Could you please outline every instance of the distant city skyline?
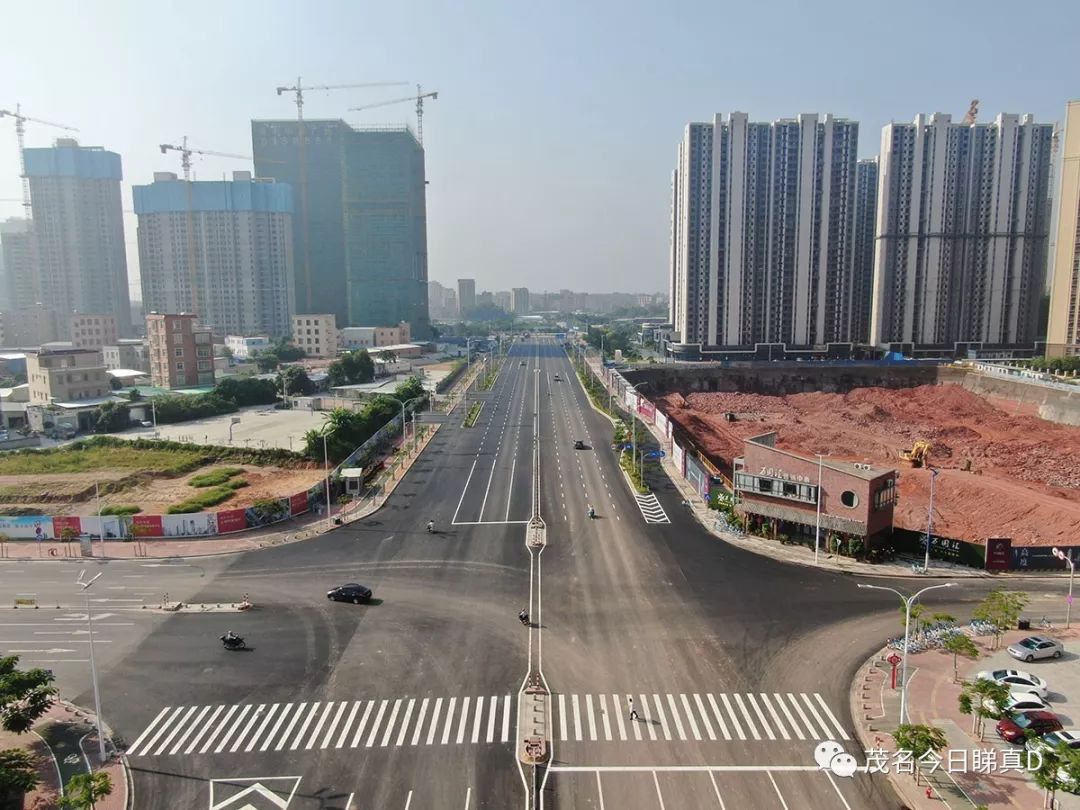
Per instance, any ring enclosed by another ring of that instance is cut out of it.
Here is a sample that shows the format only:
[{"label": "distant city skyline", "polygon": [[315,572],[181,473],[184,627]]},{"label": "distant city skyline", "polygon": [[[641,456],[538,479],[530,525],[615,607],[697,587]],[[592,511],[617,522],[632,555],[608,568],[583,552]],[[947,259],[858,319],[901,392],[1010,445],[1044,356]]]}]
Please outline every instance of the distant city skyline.
[{"label": "distant city skyline", "polygon": [[[424,124],[428,175],[429,277],[451,288],[459,277],[474,276],[481,288],[667,289],[669,179],[674,142],[686,121],[707,121],[722,110],[743,109],[763,121],[817,108],[860,123],[860,158],[877,155],[876,134],[890,121],[907,122],[920,112],[943,111],[959,120],[972,97],[981,98],[981,121],[1010,110],[1049,123],[1061,121],[1066,101],[1078,95],[1072,44],[1080,22],[1080,6],[1063,0],[1050,0],[1032,14],[992,14],[985,5],[917,3],[867,37],[865,7],[851,0],[811,8],[791,0],[769,6],[727,7],[693,1],[673,11],[656,5],[603,2],[555,7],[509,7],[484,0],[463,9],[430,2],[364,7],[328,1],[315,16],[282,1],[224,6],[194,1],[180,8],[121,1],[104,9],[72,2],[4,8],[5,29],[19,31],[0,54],[0,71],[9,78],[0,107],[78,128],[79,143],[118,152],[124,162],[123,208],[132,210],[131,185],[151,183],[154,171],[179,171],[179,155],[162,155],[157,146],[188,136],[193,147],[251,155],[250,119],[295,116],[290,97],[275,94],[275,86],[293,84],[298,74],[312,84],[406,80],[410,86],[309,93],[304,112],[310,118],[342,118],[351,125],[415,122],[410,103],[353,114],[348,108],[408,95],[417,82],[441,95],[428,106]],[[0,220],[22,215],[18,158],[12,121],[0,118]],[[206,181],[252,166],[248,161],[196,156],[194,175]],[[125,216],[129,295],[136,299],[139,288],[134,214]],[[785,60],[754,61],[763,44],[776,53],[799,52],[812,40],[815,52],[795,72]],[[980,52],[1014,55],[1037,45],[1037,59],[971,59],[972,20],[977,20]],[[910,49],[932,21],[933,40],[945,44],[931,60],[913,60]],[[29,123],[27,147],[48,147],[64,131]],[[726,65],[756,63],[752,75],[726,70]]]}]

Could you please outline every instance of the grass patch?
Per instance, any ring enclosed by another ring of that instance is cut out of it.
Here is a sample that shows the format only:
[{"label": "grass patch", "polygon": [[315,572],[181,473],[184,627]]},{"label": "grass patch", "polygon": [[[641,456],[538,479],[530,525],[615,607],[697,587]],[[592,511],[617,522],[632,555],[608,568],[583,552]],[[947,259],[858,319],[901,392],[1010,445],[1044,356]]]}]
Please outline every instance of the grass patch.
[{"label": "grass patch", "polygon": [[189,481],[189,485],[196,488],[200,488],[225,485],[231,478],[244,472],[243,468],[231,467],[226,467],[197,475],[192,477]]},{"label": "grass patch", "polygon": [[474,426],[479,416],[482,405],[482,403],[474,403],[471,407],[464,421],[463,426],[469,428]]},{"label": "grass patch", "polygon": [[620,465],[630,479],[632,484],[639,494],[646,494],[650,491],[643,483],[639,475],[638,469],[630,454],[623,452],[620,459]]},{"label": "grass patch", "polygon": [[249,486],[249,482],[244,479],[233,479],[223,484],[222,487],[227,489],[234,490]]},{"label": "grass patch", "polygon": [[30,475],[76,473],[106,470],[113,472],[120,470],[129,471],[145,470],[175,475],[190,471],[205,463],[206,452],[201,448],[187,448],[183,450],[138,448],[133,442],[119,440],[118,446],[100,446],[92,442],[79,442],[65,448],[15,451],[0,455],[0,475]]},{"label": "grass patch", "polygon": [[104,516],[106,515],[119,516],[127,516],[137,514],[142,512],[142,508],[135,505],[120,504],[116,505],[108,505],[101,509],[100,514]]},{"label": "grass patch", "polygon": [[493,371],[486,375],[479,385],[479,389],[486,392],[492,388],[498,376],[498,372]]},{"label": "grass patch", "polygon": [[234,489],[228,487],[221,486],[206,489],[181,502],[167,508],[166,514],[183,514],[200,512],[207,508],[217,505],[233,497]]}]

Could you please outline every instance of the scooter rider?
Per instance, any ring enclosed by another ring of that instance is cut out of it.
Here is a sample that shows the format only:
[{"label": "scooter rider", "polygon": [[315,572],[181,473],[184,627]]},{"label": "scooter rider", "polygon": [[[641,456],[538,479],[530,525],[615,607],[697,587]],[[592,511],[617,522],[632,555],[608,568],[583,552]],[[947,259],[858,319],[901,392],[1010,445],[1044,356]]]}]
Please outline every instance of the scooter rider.
[{"label": "scooter rider", "polygon": [[432,533],[434,532],[434,527],[435,525],[433,520],[429,520],[428,524],[427,525],[427,532]]},{"label": "scooter rider", "polygon": [[528,612],[526,608],[522,608],[518,615],[519,619],[523,625],[529,625],[529,616]]},{"label": "scooter rider", "polygon": [[595,518],[595,512],[594,508],[590,505],[588,508],[588,516],[591,520]]}]

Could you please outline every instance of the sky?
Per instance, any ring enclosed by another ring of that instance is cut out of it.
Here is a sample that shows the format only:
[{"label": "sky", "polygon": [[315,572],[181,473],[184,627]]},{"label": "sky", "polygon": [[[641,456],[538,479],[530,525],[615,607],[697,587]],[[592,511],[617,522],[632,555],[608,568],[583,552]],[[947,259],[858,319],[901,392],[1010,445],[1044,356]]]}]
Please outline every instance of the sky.
[{"label": "sky", "polygon": [[[0,10],[0,110],[21,103],[27,115],[78,127],[81,144],[105,146],[123,156],[125,209],[132,208],[130,185],[151,182],[153,171],[180,171],[178,154],[161,155],[157,145],[187,137],[193,147],[250,156],[250,118],[294,118],[295,105],[274,91],[301,76],[307,85],[403,80],[440,93],[425,109],[424,129],[428,177],[429,278],[452,286],[458,277],[475,277],[480,289],[509,289],[651,292],[667,290],[671,170],[685,124],[739,109],[758,121],[825,111],[860,122],[860,157],[877,154],[882,125],[938,110],[962,117],[971,98],[980,98],[980,120],[991,120],[998,112],[1033,113],[1038,121],[1060,121],[1067,99],[1080,97],[1080,2],[1052,0],[1020,5],[1002,0],[908,0],[902,3],[787,0],[764,2],[589,0],[530,3],[483,0],[256,2],[55,2],[6,4]],[[306,117],[343,117],[353,125],[416,122],[409,103],[351,114],[346,108],[408,95],[410,86],[307,93]],[[13,121],[0,118],[0,218],[21,215],[18,158]],[[197,179],[220,179],[223,173],[251,167],[245,161],[203,158],[194,163]],[[139,299],[135,217],[129,214],[126,228],[132,296]],[[64,131],[28,123],[27,146],[47,146]]]}]

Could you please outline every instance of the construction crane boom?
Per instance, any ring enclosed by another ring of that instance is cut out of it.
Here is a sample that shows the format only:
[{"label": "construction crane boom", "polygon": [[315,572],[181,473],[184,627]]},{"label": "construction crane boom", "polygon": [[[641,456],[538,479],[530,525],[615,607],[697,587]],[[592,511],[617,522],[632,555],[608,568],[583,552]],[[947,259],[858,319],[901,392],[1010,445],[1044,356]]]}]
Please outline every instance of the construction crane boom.
[{"label": "construction crane boom", "polygon": [[969,107],[962,123],[966,125],[976,124],[980,100],[978,99],[972,99],[969,104]]},{"label": "construction crane boom", "polygon": [[424,99],[429,98],[433,100],[438,99],[438,91],[423,93],[420,85],[417,85],[417,94],[413,96],[378,102],[357,107],[349,108],[350,111],[360,111],[401,103],[415,101],[416,105],[417,125],[417,138],[421,145],[423,144],[423,109]]},{"label": "construction crane boom", "polygon": [[327,85],[304,86],[299,76],[294,86],[277,86],[276,91],[279,96],[287,92],[295,93],[295,101],[298,112],[298,119],[302,119],[302,110],[304,102],[303,95],[304,91],[323,90],[332,90],[405,85],[409,82],[376,82]]},{"label": "construction crane boom", "polygon": [[58,128],[74,132],[79,132],[77,128],[66,125],[26,116],[21,113],[21,104],[17,104],[14,111],[6,110],[0,110],[0,118],[7,116],[15,120],[19,158],[20,171],[23,185],[23,203],[25,219],[29,222],[32,217],[32,207],[30,195],[29,181],[26,172],[24,152],[25,146],[25,123],[30,122]]},{"label": "construction crane boom", "polygon": [[185,181],[190,181],[191,155],[195,154],[209,156],[232,158],[252,161],[252,156],[190,148],[187,144],[187,136],[184,136],[179,146],[170,144],[160,144],[160,153],[165,154],[169,151],[176,151],[181,153],[181,159]]}]

